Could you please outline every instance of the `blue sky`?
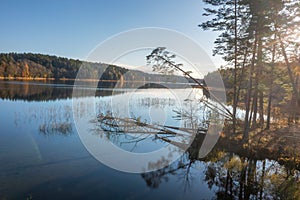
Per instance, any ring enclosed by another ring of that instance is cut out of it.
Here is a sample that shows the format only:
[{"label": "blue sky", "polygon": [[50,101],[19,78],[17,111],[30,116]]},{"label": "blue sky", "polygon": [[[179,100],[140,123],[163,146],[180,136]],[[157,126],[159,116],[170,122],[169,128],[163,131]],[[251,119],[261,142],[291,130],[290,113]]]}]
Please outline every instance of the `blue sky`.
[{"label": "blue sky", "polygon": [[[72,0],[54,0],[50,1],[32,0],[0,0],[1,5],[0,20],[1,27],[0,36],[0,52],[30,52],[48,54],[72,58],[85,59],[93,48],[98,44],[111,36],[130,29],[146,27],[156,27],[167,28],[178,31],[185,34],[190,37],[203,47],[208,54],[212,54],[213,43],[218,33],[202,30],[197,25],[206,20],[202,15],[204,5],[201,0],[122,0],[100,0],[96,1]],[[223,62],[219,57],[217,58],[212,58],[216,66]]]}]

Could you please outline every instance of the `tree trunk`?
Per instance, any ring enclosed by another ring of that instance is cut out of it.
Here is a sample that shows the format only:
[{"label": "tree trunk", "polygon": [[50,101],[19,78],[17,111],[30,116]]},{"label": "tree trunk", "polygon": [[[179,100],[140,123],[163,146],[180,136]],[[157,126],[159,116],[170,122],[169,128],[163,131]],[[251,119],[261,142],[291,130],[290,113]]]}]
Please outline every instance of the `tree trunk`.
[{"label": "tree trunk", "polygon": [[233,101],[233,134],[235,134],[236,130],[236,118],[237,100],[237,0],[234,0],[234,4],[235,6],[234,10],[235,14],[234,15],[235,19],[234,21],[235,25],[234,30],[235,34],[235,38],[234,43],[235,41],[234,60],[234,85],[233,90],[234,88]]},{"label": "tree trunk", "polygon": [[255,128],[256,128],[257,115],[258,99],[258,82],[256,77],[255,84],[253,97],[252,112],[253,112],[252,115],[252,126],[250,127]]},{"label": "tree trunk", "polygon": [[237,103],[238,105],[240,95],[240,91],[242,86],[243,79],[244,81],[245,69],[246,62],[248,55],[248,48],[246,48],[243,61],[241,74],[239,76],[239,83],[237,89]]},{"label": "tree trunk", "polygon": [[257,45],[257,38],[255,35],[255,40],[253,45],[252,56],[251,66],[250,69],[248,82],[247,86],[248,92],[247,90],[246,105],[245,116],[244,129],[243,140],[244,142],[248,142],[249,138],[249,134],[250,124],[251,123],[249,119],[250,113],[251,102],[252,84],[253,79],[252,76],[254,69],[256,53]]},{"label": "tree trunk", "polygon": [[270,128],[271,114],[272,98],[272,84],[271,86],[268,98],[267,114],[267,117],[266,130],[269,130]]},{"label": "tree trunk", "polygon": [[270,85],[268,98],[267,115],[267,119],[266,128],[267,130],[270,129],[271,113],[272,102],[273,90],[274,73],[275,60],[276,50],[276,43],[275,43],[277,36],[278,35],[274,34],[274,42],[272,52],[271,70],[270,73]]},{"label": "tree trunk", "polygon": [[295,117],[297,112],[295,108],[297,107],[297,103],[298,99],[296,99],[298,96],[298,90],[296,82],[294,77],[293,74],[292,70],[291,65],[288,59],[285,47],[280,35],[279,36],[280,45],[282,52],[282,53],[284,57],[285,63],[287,67],[288,73],[292,86],[293,89],[292,94],[291,105],[290,103],[291,109],[291,113],[289,119],[290,117],[291,121],[296,121]]},{"label": "tree trunk", "polygon": [[259,124],[262,129],[264,125],[264,96],[263,91],[260,91],[259,94],[259,101],[260,99],[259,104]]},{"label": "tree trunk", "polygon": [[258,39],[257,60],[257,64],[255,67],[255,83],[254,88],[253,105],[253,120],[252,125],[255,129],[256,128],[257,122],[258,105],[258,101],[259,89],[258,90],[259,85],[259,81],[262,70],[261,71],[263,63],[262,61],[263,57],[262,46],[262,39],[260,34],[258,32]]}]

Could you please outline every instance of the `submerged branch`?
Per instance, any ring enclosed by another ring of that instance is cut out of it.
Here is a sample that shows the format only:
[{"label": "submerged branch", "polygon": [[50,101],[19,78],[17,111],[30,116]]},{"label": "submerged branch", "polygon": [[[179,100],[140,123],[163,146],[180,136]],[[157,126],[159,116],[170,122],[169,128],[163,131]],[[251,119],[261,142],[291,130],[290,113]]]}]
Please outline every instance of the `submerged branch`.
[{"label": "submerged branch", "polygon": [[[113,132],[125,132],[129,134],[142,134],[140,133],[147,134],[166,134],[180,136],[187,136],[187,135],[183,133],[193,134],[198,133],[205,134],[207,131],[207,129],[198,127],[197,129],[180,127],[175,126],[163,125],[156,124],[156,125],[149,124],[145,122],[140,122],[136,119],[132,118],[118,118],[116,117],[99,115],[98,120],[101,124],[102,129]],[[107,125],[110,129],[104,127],[103,125]],[[138,130],[138,128],[143,128],[143,130]]]}]

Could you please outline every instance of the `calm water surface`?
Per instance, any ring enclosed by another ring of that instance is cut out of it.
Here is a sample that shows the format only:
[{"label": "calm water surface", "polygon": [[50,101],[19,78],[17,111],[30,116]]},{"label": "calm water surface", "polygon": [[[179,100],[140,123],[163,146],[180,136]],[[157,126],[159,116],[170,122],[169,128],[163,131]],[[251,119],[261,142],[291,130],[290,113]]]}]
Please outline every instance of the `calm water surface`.
[{"label": "calm water surface", "polygon": [[[56,84],[48,83],[8,82],[0,81],[0,122],[0,199],[270,199],[280,197],[280,183],[284,180],[289,179],[291,184],[285,186],[293,192],[298,191],[298,186],[292,181],[298,177],[298,171],[294,171],[287,176],[287,171],[286,167],[273,160],[242,157],[223,148],[218,144],[206,158],[198,159],[197,153],[203,141],[203,136],[196,136],[194,142],[184,155],[167,167],[151,172],[139,174],[134,174],[117,171],[102,164],[90,155],[82,143],[77,133],[73,118],[72,107],[72,86],[65,83]],[[145,121],[150,122],[163,121],[167,124],[176,125],[183,122],[177,119],[174,111],[180,106],[172,94],[167,95],[168,89],[143,89],[131,96],[129,106],[134,117],[142,116]],[[114,144],[127,151],[140,152],[149,152],[158,149],[168,143],[157,138],[153,135],[136,142],[136,135],[129,134],[128,137],[114,132],[103,132],[91,129],[91,134],[109,136]],[[126,90],[111,91],[110,88],[96,91],[97,112],[104,112],[113,95],[123,98],[127,94]],[[198,120],[204,120],[205,116],[203,111]],[[188,122],[184,125],[188,127]],[[118,108],[122,110],[122,106]]]}]

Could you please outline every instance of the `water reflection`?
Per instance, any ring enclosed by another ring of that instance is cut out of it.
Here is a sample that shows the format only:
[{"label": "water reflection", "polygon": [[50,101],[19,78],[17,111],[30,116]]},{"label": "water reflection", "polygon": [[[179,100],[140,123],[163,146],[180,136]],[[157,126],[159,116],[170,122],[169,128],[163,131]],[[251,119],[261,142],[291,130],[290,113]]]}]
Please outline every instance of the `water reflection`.
[{"label": "water reflection", "polygon": [[[67,99],[72,98],[73,87],[74,81],[54,81],[40,82],[28,81],[30,82],[22,81],[0,81],[0,98],[3,99],[13,100],[36,101],[43,101],[63,99]],[[126,92],[123,90],[116,90],[114,91],[109,88],[110,85],[107,85],[107,87],[97,89],[93,96],[109,96],[111,95]],[[82,82],[82,88],[88,89],[94,85],[87,82]]]},{"label": "water reflection", "polygon": [[[195,145],[191,146],[183,157],[176,162],[169,166],[159,170],[141,175],[149,187],[154,189],[159,188],[161,184],[166,184],[170,180],[172,176],[176,177],[181,183],[182,191],[187,192],[195,189],[195,179],[202,179],[207,185],[210,190],[214,191],[217,199],[300,199],[300,184],[299,177],[300,175],[299,168],[290,168],[286,165],[282,165],[277,161],[265,159],[260,161],[250,157],[241,157],[235,154],[222,151],[217,147],[209,157],[204,160],[195,157],[195,152],[201,143],[203,139],[195,139]],[[204,176],[200,175],[196,176],[198,170],[203,170]]]},{"label": "water reflection", "polygon": [[[210,118],[212,117],[211,112],[203,103],[185,98],[181,103],[173,97],[168,95],[168,91],[164,90],[162,91],[148,89],[126,97],[126,94],[120,96],[120,100],[128,99],[128,107],[120,102],[116,96],[113,100],[114,102],[112,107],[111,103],[112,99],[103,98],[97,103],[98,113],[99,113],[96,122],[101,129],[94,129],[97,133],[102,135],[105,134],[110,140],[114,137],[113,142],[119,146],[126,144],[133,144],[132,148],[126,148],[126,150],[131,149],[132,152],[138,145],[138,143],[142,143],[143,149],[145,149],[145,140],[149,143],[162,143],[160,144],[170,143],[175,146],[182,148],[191,142],[190,139],[194,137],[193,134],[206,134],[209,126]],[[155,97],[152,93],[156,93]]]},{"label": "water reflection", "polygon": [[[174,140],[173,134],[176,133],[177,137],[184,137],[192,132],[195,136],[185,154],[168,166],[152,172],[137,174],[128,174],[115,171],[102,165],[91,157],[83,147],[77,135],[73,121],[71,100],[63,97],[69,95],[65,86],[50,89],[44,85],[24,86],[26,85],[7,86],[5,95],[1,97],[0,103],[1,111],[0,115],[2,124],[0,128],[0,199],[25,199],[30,196],[34,199],[54,199],[71,198],[92,199],[96,197],[107,199],[202,199],[300,199],[300,169],[299,140],[294,137],[276,137],[277,142],[265,140],[268,134],[261,134],[260,138],[254,139],[249,147],[245,147],[234,138],[221,137],[212,151],[204,158],[198,156],[204,142],[208,127],[216,123],[211,120],[214,114],[205,106],[186,99],[180,107],[175,98],[163,96],[146,96],[156,90],[144,90],[132,96],[128,108],[131,121],[124,123],[116,121],[117,126],[111,126],[116,117],[106,122],[109,128],[113,127],[120,130],[107,129],[103,131],[103,123],[97,118],[89,122],[93,128],[88,132],[97,138],[102,137],[107,138],[119,147],[127,151],[140,152],[150,152],[170,144],[180,147],[180,140]],[[105,92],[96,98],[97,115],[102,113],[108,119],[108,113],[106,108],[110,108],[110,94]],[[151,129],[156,134],[151,134],[148,127],[148,135],[142,133],[143,123],[154,125],[158,130]],[[50,90],[58,92],[50,92],[49,97],[39,97],[33,92],[48,91]],[[155,118],[155,112],[159,113],[163,110],[167,114],[161,118]],[[121,108],[114,107],[115,115],[122,117]],[[89,112],[89,108],[82,106],[79,113]],[[18,99],[27,99],[26,95],[32,97],[31,101],[14,101]],[[150,165],[161,165],[165,160],[161,159],[156,163]],[[124,92],[115,96],[124,97]],[[162,124],[157,123],[160,119],[164,119]],[[149,111],[152,106],[153,117]],[[181,133],[176,129],[180,125]],[[117,100],[113,105],[119,105]],[[57,102],[52,100],[58,98]]]},{"label": "water reflection", "polygon": [[[300,182],[299,178],[300,174],[300,168],[299,154],[295,152],[296,140],[294,146],[279,146],[276,151],[266,149],[261,146],[256,146],[253,141],[252,147],[243,147],[242,143],[238,144],[234,141],[227,138],[221,138],[220,142],[209,155],[203,159],[199,156],[199,152],[203,143],[209,122],[213,122],[211,115],[210,110],[206,110],[202,107],[197,106],[186,99],[186,103],[180,111],[173,110],[173,118],[177,118],[184,121],[184,127],[194,128],[193,130],[205,129],[204,134],[197,134],[192,143],[183,156],[175,162],[168,166],[156,171],[140,174],[149,188],[157,189],[163,184],[167,184],[175,176],[181,183],[182,192],[190,192],[195,184],[194,180],[199,178],[206,183],[209,190],[214,191],[217,199],[300,199]],[[114,137],[114,140],[123,140],[125,139],[121,136],[131,131],[124,129],[120,129],[120,122],[114,121],[117,119],[107,115],[101,119],[108,119],[113,121],[109,123],[100,120],[100,125],[105,124],[106,133],[107,137]],[[171,103],[172,99],[161,98],[161,100],[153,98],[146,97],[138,100],[136,106],[138,109],[151,107],[159,104],[160,100],[163,108],[170,105],[177,107]],[[159,140],[177,146],[181,146],[177,143],[172,143],[168,137],[178,133],[171,132],[174,127],[168,126],[160,126],[160,134],[164,134],[167,137],[161,137],[156,133],[153,141]],[[144,123],[137,120],[133,122],[126,121],[131,128],[141,124],[145,127],[146,119]],[[133,141],[135,148],[139,142],[149,137],[138,140],[133,137],[125,138],[126,140]],[[204,169],[202,175],[196,175],[200,168]],[[199,112],[203,112],[202,118]],[[162,129],[167,127],[171,129]]]},{"label": "water reflection", "polygon": [[[114,117],[110,111],[104,111],[100,108],[100,115],[98,120],[102,129],[112,132],[123,132],[123,134],[138,133],[149,133],[154,134],[155,138],[153,139],[159,139],[173,144],[174,145],[180,146],[180,143],[172,142],[169,138],[179,136],[184,137],[185,134],[189,135],[198,134],[206,134],[208,130],[209,124],[212,118],[212,112],[208,109],[206,105],[194,99],[185,98],[183,102],[178,103],[174,98],[167,97],[165,90],[160,97],[148,97],[147,93],[154,91],[149,90],[139,95],[136,95],[135,99],[129,102],[130,112],[130,117],[126,118]],[[110,107],[103,102],[102,104],[106,108]],[[181,143],[186,140],[180,139]],[[144,130],[137,130],[141,128]]]},{"label": "water reflection", "polygon": [[73,134],[73,127],[72,108],[69,101],[63,103],[53,102],[48,102],[48,105],[43,102],[39,102],[34,105],[28,105],[24,107],[24,108],[20,110],[16,110],[14,113],[14,123],[17,129],[23,124],[33,125],[40,134],[45,135],[66,135]]}]

